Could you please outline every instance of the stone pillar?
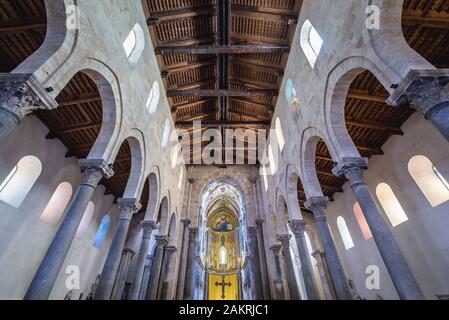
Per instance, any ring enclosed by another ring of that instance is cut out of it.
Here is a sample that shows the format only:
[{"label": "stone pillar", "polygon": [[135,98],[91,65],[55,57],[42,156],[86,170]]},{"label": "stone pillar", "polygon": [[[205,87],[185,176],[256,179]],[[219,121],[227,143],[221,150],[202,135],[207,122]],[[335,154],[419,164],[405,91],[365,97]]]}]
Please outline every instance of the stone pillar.
[{"label": "stone pillar", "polygon": [[[120,262],[121,254],[123,250],[132,216],[140,210],[142,206],[136,199],[119,199],[118,204],[120,208],[120,217],[114,237],[106,260],[94,298],[96,300],[107,300],[111,299],[112,290],[113,288]],[[121,296],[121,292],[117,292],[117,296]]]},{"label": "stone pillar", "polygon": [[261,272],[262,284],[264,300],[270,300],[270,293],[268,275],[267,259],[266,256],[264,238],[263,231],[263,227],[264,219],[256,219],[257,231],[257,239],[259,251],[260,268]]},{"label": "stone pillar", "polygon": [[332,238],[325,214],[325,208],[327,207],[328,199],[324,197],[313,197],[308,199],[305,204],[306,208],[313,212],[324,250],[337,295],[337,299],[342,300],[352,300],[352,295],[349,288],[347,279],[336,249],[335,244]]},{"label": "stone pillar", "polygon": [[116,300],[122,300],[123,293],[124,287],[125,289],[126,280],[131,262],[135,254],[135,252],[129,248],[125,248],[122,253],[120,264],[118,270],[116,279],[111,296]]},{"label": "stone pillar", "polygon": [[192,221],[188,218],[180,220],[183,224],[183,234],[181,248],[179,268],[179,272],[177,284],[177,291],[176,300],[184,300],[184,289],[186,272],[188,247],[189,239],[189,226]]},{"label": "stone pillar", "polygon": [[299,292],[297,280],[296,279],[293,261],[291,254],[290,248],[290,244],[291,234],[281,234],[283,235],[278,235],[278,239],[281,243],[283,256],[284,257],[285,269],[287,273],[287,278],[289,291],[291,300],[302,300]]},{"label": "stone pillar", "polygon": [[315,258],[317,262],[317,266],[321,281],[323,286],[323,290],[326,298],[328,300],[334,300],[336,299],[336,295],[332,280],[327,263],[325,257],[325,253],[321,251],[318,250],[313,253],[312,254],[314,258]]},{"label": "stone pillar", "polygon": [[391,231],[387,225],[363,177],[363,169],[367,168],[368,162],[367,158],[344,158],[334,169],[334,173],[339,176],[345,176],[348,180],[364,214],[374,239],[388,271],[401,299],[414,300],[422,300],[424,297]]},{"label": "stone pillar", "polygon": [[290,227],[295,237],[301,263],[301,269],[306,289],[307,295],[308,300],[319,300],[318,291],[316,285],[312,266],[309,252],[307,246],[305,236],[306,223],[302,220],[292,220],[290,223]]},{"label": "stone pillar", "polygon": [[144,273],[141,287],[140,288],[139,296],[139,300],[145,300],[147,291],[148,289],[152,267],[154,260],[154,256],[152,255],[148,255],[146,259],[147,260],[146,265],[144,269]]},{"label": "stone pillar", "polygon": [[73,199],[55,236],[40,265],[24,298],[26,300],[46,300],[49,296],[75,236],[78,228],[88,204],[97,186],[102,178],[109,178],[114,174],[113,170],[102,160],[80,160],[79,165],[83,171],[83,178],[78,190]]},{"label": "stone pillar", "polygon": [[270,249],[273,253],[275,263],[275,267],[276,275],[274,281],[275,288],[276,292],[275,297],[276,300],[285,300],[284,288],[283,286],[282,273],[281,269],[279,253],[280,253],[281,245],[274,245],[270,247]]},{"label": "stone pillar", "polygon": [[192,282],[193,274],[194,268],[193,270],[194,257],[196,254],[196,246],[198,239],[198,228],[194,227],[189,227],[189,240],[187,256],[186,269],[185,277],[184,292],[184,300],[192,300]]},{"label": "stone pillar", "polygon": [[162,263],[165,247],[168,242],[168,236],[164,235],[156,235],[155,239],[157,243],[156,246],[155,256],[151,272],[149,285],[148,287],[146,299],[149,300],[156,300],[158,291],[158,285],[161,274]]},{"label": "stone pillar", "polygon": [[158,289],[158,300],[169,300],[171,293],[170,286],[172,285],[170,276],[173,271],[174,273],[173,262],[173,257],[177,250],[176,246],[167,245],[165,248],[165,252],[163,260],[163,264],[162,266]]},{"label": "stone pillar", "polygon": [[251,253],[252,264],[251,264],[255,282],[255,300],[264,300],[263,288],[262,283],[263,283],[262,279],[259,249],[258,246],[257,231],[257,227],[248,227],[248,231],[251,248]]},{"label": "stone pillar", "polygon": [[151,237],[153,230],[157,229],[158,224],[154,221],[142,221],[141,224],[143,231],[142,239],[138,255],[136,264],[136,268],[131,286],[129,297],[129,300],[136,300],[139,298],[139,294],[142,283],[146,259],[148,253]]},{"label": "stone pillar", "polygon": [[447,85],[449,81],[449,77],[445,77],[421,76],[417,73],[412,73],[407,77],[411,82],[410,86],[406,89],[406,97],[411,107],[424,115],[425,118],[431,121],[444,137],[449,141],[449,89]]},{"label": "stone pillar", "polygon": [[0,140],[8,136],[15,127],[28,115],[37,110],[51,110],[57,107],[57,102],[46,91],[33,75],[29,74],[0,74]]}]

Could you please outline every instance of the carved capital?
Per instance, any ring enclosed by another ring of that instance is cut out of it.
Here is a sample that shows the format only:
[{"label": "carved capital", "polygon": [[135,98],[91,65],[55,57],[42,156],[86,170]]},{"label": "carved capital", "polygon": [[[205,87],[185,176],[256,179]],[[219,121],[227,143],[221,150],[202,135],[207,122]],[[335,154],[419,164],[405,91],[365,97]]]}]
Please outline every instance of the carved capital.
[{"label": "carved capital", "polygon": [[255,221],[257,226],[259,227],[263,227],[262,226],[264,222],[264,219],[256,219],[256,221]]},{"label": "carved capital", "polygon": [[195,181],[193,178],[189,178],[188,180],[187,178],[188,183],[191,185],[193,185]]},{"label": "carved capital", "polygon": [[165,246],[165,250],[166,252],[169,256],[169,257],[173,256],[173,255],[177,250],[176,246],[167,246],[169,245]]},{"label": "carved capital", "polygon": [[102,160],[81,159],[77,162],[84,175],[81,184],[91,186],[95,188],[103,178],[107,179],[113,176],[114,172],[111,167]]},{"label": "carved capital", "polygon": [[281,245],[275,244],[276,245],[272,245],[270,248],[270,249],[273,253],[275,257],[279,256],[279,253],[281,249]]},{"label": "carved capital", "polygon": [[163,247],[167,245],[168,243],[168,236],[166,235],[156,235],[155,237],[156,243],[158,247]]},{"label": "carved capital", "polygon": [[141,203],[136,199],[128,199],[120,198],[122,199],[118,199],[118,205],[120,209],[120,220],[131,220],[133,215],[139,211],[142,207]]},{"label": "carved capital", "polygon": [[191,223],[191,219],[187,218],[183,219],[181,219],[181,221],[183,224],[184,228],[188,228],[189,227]]},{"label": "carved capital", "polygon": [[47,93],[45,89],[32,74],[0,74],[0,112],[6,113],[13,118],[16,124],[20,123],[23,118],[34,111],[39,109],[46,110],[50,110],[57,107],[57,102]]},{"label": "carved capital", "polygon": [[447,82],[449,78],[443,80],[441,79],[430,77],[422,77],[416,79],[409,87],[406,92],[406,96],[409,103],[412,108],[418,111],[427,117],[428,113],[434,108],[444,103],[449,103],[449,90],[446,86]]},{"label": "carved capital", "polygon": [[295,236],[304,236],[304,235],[306,228],[306,222],[303,220],[295,219],[290,221],[290,227]]},{"label": "carved capital", "polygon": [[282,246],[284,249],[288,249],[290,247],[290,243],[291,235],[289,234],[281,234],[277,236],[277,240],[281,242]]},{"label": "carved capital", "polygon": [[326,208],[329,201],[330,200],[326,197],[310,197],[304,204],[306,208],[314,213],[314,215],[324,215],[324,211]]},{"label": "carved capital", "polygon": [[143,230],[143,239],[147,239],[147,240],[151,238],[152,231],[157,229],[158,227],[158,223],[154,221],[146,220],[145,220],[140,223]]},{"label": "carved capital", "polygon": [[368,158],[344,158],[332,169],[333,173],[337,176],[343,176],[347,178],[351,183],[356,182],[363,181],[363,170],[368,168]]}]

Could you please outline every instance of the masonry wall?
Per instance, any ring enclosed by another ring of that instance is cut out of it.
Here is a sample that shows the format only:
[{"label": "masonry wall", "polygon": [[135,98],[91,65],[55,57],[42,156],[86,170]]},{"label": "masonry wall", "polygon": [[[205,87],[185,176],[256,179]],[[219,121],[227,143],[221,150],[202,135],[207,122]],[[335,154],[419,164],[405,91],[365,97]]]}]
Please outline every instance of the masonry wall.
[{"label": "masonry wall", "polygon": [[[64,158],[67,150],[59,140],[45,140],[48,130],[34,115],[26,118],[7,140],[2,141],[2,151],[0,155],[0,181],[3,181],[20,159],[28,155],[33,155],[39,158],[42,163],[42,172],[20,207],[17,209],[0,200],[0,299],[22,299],[58,228],[41,221],[40,217],[48,202],[59,184],[65,181],[72,185],[74,195],[82,177],[75,158]],[[75,238],[53,289],[50,299],[63,299],[69,290],[64,286],[68,275],[64,273],[68,265],[78,265],[80,272],[80,290],[74,290],[73,299],[77,299],[82,292],[86,298],[92,284],[100,273],[110,245],[118,216],[118,208],[113,202],[113,196],[104,196],[105,190],[104,186],[100,185],[97,189],[92,199],[95,205],[95,212],[87,230],[81,239]],[[107,212],[111,217],[111,223],[107,238],[100,250],[92,246],[102,218]]]},{"label": "masonry wall", "polygon": [[[383,147],[385,155],[375,156],[370,159],[369,168],[365,173],[366,181],[371,191],[375,195],[377,185],[384,182],[389,184],[393,190],[407,215],[409,220],[393,228],[385,214],[385,219],[390,227],[424,294],[427,299],[435,299],[437,294],[449,294],[449,276],[447,271],[449,267],[449,235],[447,231],[449,227],[449,201],[433,208],[427,200],[408,172],[407,166],[410,159],[416,155],[425,155],[432,161],[446,179],[449,179],[449,146],[447,142],[436,130],[431,123],[418,114],[414,114],[403,126],[404,136],[393,136]],[[380,294],[384,299],[398,299],[397,294],[389,277],[373,239],[365,240],[353,212],[353,207],[356,200],[348,184],[344,184],[344,194],[335,194],[335,201],[330,203],[327,210],[328,221],[333,233],[338,251],[349,279],[353,280],[359,293],[363,298],[374,299],[376,294]],[[366,279],[365,268],[370,265],[378,265],[381,270],[380,290],[367,290],[365,284]],[[336,222],[338,215],[344,216],[355,245],[353,249],[345,250]]]}]

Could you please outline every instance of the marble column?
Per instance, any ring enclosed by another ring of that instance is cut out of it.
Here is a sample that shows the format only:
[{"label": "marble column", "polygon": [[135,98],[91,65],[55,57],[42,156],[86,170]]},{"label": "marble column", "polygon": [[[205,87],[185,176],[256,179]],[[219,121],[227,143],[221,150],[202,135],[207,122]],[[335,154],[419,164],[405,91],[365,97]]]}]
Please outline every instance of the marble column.
[{"label": "marble column", "polygon": [[274,245],[270,247],[270,249],[273,253],[273,255],[275,263],[275,269],[276,275],[274,281],[275,291],[276,289],[275,295],[275,299],[278,300],[285,300],[284,288],[283,284],[281,267],[280,262],[280,258],[279,254],[281,249],[281,245]]},{"label": "marble column", "polygon": [[449,81],[449,77],[420,76],[418,73],[411,73],[408,77],[411,84],[406,90],[405,95],[411,107],[424,115],[425,118],[431,121],[444,137],[449,141],[449,89],[447,85]]},{"label": "marble column", "polygon": [[312,254],[315,259],[316,259],[317,263],[317,267],[323,288],[324,293],[326,298],[326,300],[334,300],[336,299],[336,295],[332,280],[327,263],[325,257],[325,253],[321,251],[318,250],[313,253]]},{"label": "marble column", "polygon": [[193,268],[194,258],[196,254],[196,245],[198,241],[198,228],[194,227],[189,227],[189,240],[187,258],[185,278],[184,293],[184,300],[192,300],[192,293],[193,273],[194,269]]},{"label": "marble column", "polygon": [[292,220],[290,223],[290,227],[295,237],[301,263],[301,269],[305,285],[308,300],[319,300],[318,291],[317,289],[309,252],[307,246],[305,236],[306,223],[302,220]]},{"label": "marble column", "polygon": [[136,300],[139,298],[139,294],[142,283],[146,259],[148,253],[151,237],[153,230],[157,229],[158,225],[156,221],[142,221],[141,224],[143,231],[142,239],[138,255],[136,264],[136,268],[132,282],[129,296],[129,300]]},{"label": "marble column", "polygon": [[257,233],[257,239],[259,251],[260,268],[261,272],[262,284],[264,300],[270,300],[270,296],[269,281],[268,274],[267,259],[265,249],[265,245],[263,231],[263,227],[264,219],[256,219]]},{"label": "marble column", "polygon": [[0,140],[8,136],[15,127],[28,115],[37,110],[51,110],[57,107],[57,103],[54,98],[49,95],[44,88],[32,74],[0,74]]},{"label": "marble column", "polygon": [[249,226],[248,229],[248,233],[251,246],[252,271],[254,276],[255,284],[255,300],[263,300],[264,298],[262,282],[262,277],[260,265],[260,257],[258,245],[257,232],[257,228]]},{"label": "marble column", "polygon": [[148,255],[146,259],[147,261],[144,269],[144,273],[141,287],[140,288],[139,296],[138,300],[145,300],[147,291],[148,289],[152,267],[154,260],[154,256],[152,255]]},{"label": "marble column", "polygon": [[46,300],[49,296],[75,236],[84,213],[93,194],[101,179],[111,177],[114,173],[112,169],[102,160],[80,160],[79,165],[83,172],[83,177],[77,192],[74,197],[55,236],[40,265],[24,298],[26,300]]},{"label": "marble column", "polygon": [[[137,213],[141,208],[142,206],[137,199],[119,199],[118,203],[120,210],[120,217],[112,243],[102,271],[100,279],[94,298],[96,300],[107,300],[111,299],[112,290],[113,288],[120,262],[121,255],[124,247],[130,223],[133,215]],[[121,296],[121,292],[117,292],[117,296]]]},{"label": "marble column", "polygon": [[115,300],[122,300],[123,293],[126,283],[126,279],[129,271],[129,267],[133,258],[135,254],[133,250],[129,248],[125,248],[122,253],[121,259],[117,273],[116,281],[115,281],[111,297],[114,297]]},{"label": "marble column", "polygon": [[281,243],[282,247],[282,251],[284,259],[285,269],[287,273],[288,288],[289,290],[291,300],[302,300],[299,291],[298,284],[296,279],[293,261],[290,249],[290,244],[291,234],[281,234],[283,235],[278,235],[278,239]]},{"label": "marble column", "polygon": [[165,252],[162,266],[161,270],[161,274],[158,289],[158,300],[169,300],[172,293],[170,289],[171,283],[173,279],[172,279],[171,275],[174,270],[173,266],[174,256],[177,250],[176,246],[167,245],[165,248]]},{"label": "marble column", "polygon": [[186,272],[188,247],[189,239],[189,227],[192,221],[188,218],[180,220],[183,224],[183,234],[181,248],[181,256],[179,266],[179,272],[176,292],[177,290],[176,300],[184,300],[184,289]]},{"label": "marble column", "polygon": [[363,212],[377,246],[392,280],[396,288],[401,299],[414,300],[422,300],[424,297],[391,231],[388,226],[363,177],[363,169],[367,169],[368,161],[366,158],[344,158],[334,169],[334,173],[339,176],[346,176]]},{"label": "marble column", "polygon": [[159,280],[161,275],[161,271],[165,247],[168,243],[168,235],[156,235],[155,239],[156,241],[156,248],[154,260],[151,272],[150,279],[146,299],[149,300],[156,300],[157,298]]},{"label": "marble column", "polygon": [[349,288],[347,279],[336,249],[335,244],[332,238],[325,214],[325,210],[327,206],[328,199],[324,197],[313,197],[309,199],[305,203],[306,208],[313,212],[317,227],[326,257],[337,295],[337,299],[342,300],[352,300],[352,295]]}]

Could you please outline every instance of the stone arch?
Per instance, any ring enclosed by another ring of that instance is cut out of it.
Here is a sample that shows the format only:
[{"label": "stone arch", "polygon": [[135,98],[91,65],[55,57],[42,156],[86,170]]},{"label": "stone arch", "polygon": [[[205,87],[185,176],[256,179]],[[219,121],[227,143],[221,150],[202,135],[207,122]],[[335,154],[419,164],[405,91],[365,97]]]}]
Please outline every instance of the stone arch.
[{"label": "stone arch", "polygon": [[150,220],[155,216],[157,215],[158,202],[160,195],[159,173],[159,169],[156,167],[154,171],[150,173],[147,179],[147,180],[149,184],[149,193],[148,204],[145,216],[145,220]]},{"label": "stone arch", "polygon": [[[127,181],[126,187],[123,193],[123,198],[134,198],[138,199],[141,195],[144,183],[145,161],[145,147],[143,134],[139,131],[134,129],[129,131],[125,138],[122,141],[121,146],[125,140],[128,144],[131,152],[131,165],[129,177]],[[113,158],[115,159],[119,151],[117,150]]]},{"label": "stone arch", "polygon": [[[303,185],[306,198],[315,197],[322,197],[323,193],[318,179],[315,162],[317,145],[320,140],[326,141],[323,137],[322,133],[318,129],[314,128],[309,128],[303,132],[301,139],[301,144],[300,175],[302,178]],[[332,155],[332,150],[330,150],[332,158],[336,159],[334,155]]]},{"label": "stone arch", "polygon": [[300,210],[298,195],[298,180],[300,180],[299,176],[295,167],[291,164],[289,164],[286,171],[286,191],[287,207],[290,220],[302,219],[301,208]]},{"label": "stone arch", "polygon": [[157,216],[156,221],[159,222],[159,234],[162,235],[166,235],[168,231],[169,225],[169,203],[168,198],[166,195],[161,201],[159,207],[158,215]]},{"label": "stone arch", "polygon": [[173,212],[170,217],[170,222],[168,225],[167,233],[166,233],[169,237],[169,245],[176,246],[177,238],[176,239],[177,231],[177,216],[176,212]]}]

